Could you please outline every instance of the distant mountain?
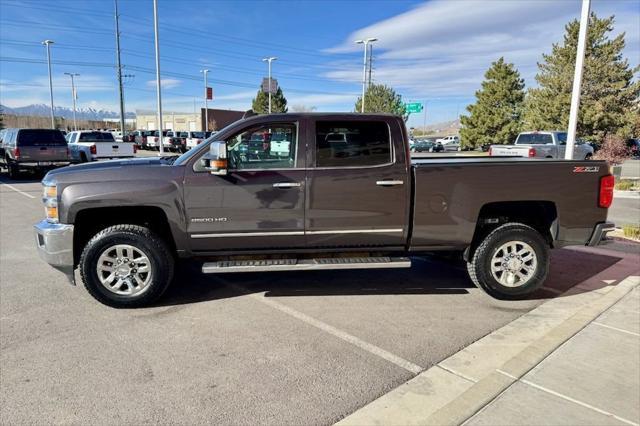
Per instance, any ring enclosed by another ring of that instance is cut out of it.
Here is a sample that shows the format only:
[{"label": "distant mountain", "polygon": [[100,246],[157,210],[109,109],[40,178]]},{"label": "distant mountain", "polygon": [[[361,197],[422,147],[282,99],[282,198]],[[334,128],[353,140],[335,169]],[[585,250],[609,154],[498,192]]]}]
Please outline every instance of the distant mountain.
[{"label": "distant mountain", "polygon": [[[50,107],[45,104],[33,104],[27,106],[12,108],[0,105],[0,108],[4,114],[11,114],[25,116],[49,116],[50,112]],[[76,111],[76,118],[82,120],[98,120],[119,118],[119,113],[107,110],[90,108],[78,108]],[[66,119],[73,119],[73,110],[70,108],[56,106],[54,109],[54,115],[57,117],[62,117]],[[135,114],[131,112],[125,113],[126,118],[135,118]]]},{"label": "distant mountain", "polygon": [[[446,135],[458,135],[461,125],[459,118],[454,120],[431,124],[426,126],[426,134],[435,136]],[[416,126],[415,129],[420,135],[424,130],[425,128],[421,126]]]}]

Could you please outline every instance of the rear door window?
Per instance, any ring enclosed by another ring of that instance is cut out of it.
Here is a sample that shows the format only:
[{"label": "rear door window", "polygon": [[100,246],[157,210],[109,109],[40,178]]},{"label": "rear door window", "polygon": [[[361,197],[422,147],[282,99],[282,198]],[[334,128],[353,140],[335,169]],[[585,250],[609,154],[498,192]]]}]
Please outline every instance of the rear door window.
[{"label": "rear door window", "polygon": [[17,144],[20,146],[65,146],[67,143],[63,135],[59,130],[47,129],[23,129],[18,131]]},{"label": "rear door window", "polygon": [[378,121],[317,121],[316,126],[316,167],[357,167],[374,166],[392,163],[392,153],[389,126],[386,122]]}]

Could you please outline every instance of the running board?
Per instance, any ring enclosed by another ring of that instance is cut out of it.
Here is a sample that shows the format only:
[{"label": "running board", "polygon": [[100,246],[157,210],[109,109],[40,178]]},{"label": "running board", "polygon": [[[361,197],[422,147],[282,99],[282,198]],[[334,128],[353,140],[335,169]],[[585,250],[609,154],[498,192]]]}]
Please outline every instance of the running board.
[{"label": "running board", "polygon": [[283,271],[310,270],[366,269],[397,268],[409,268],[411,264],[410,258],[402,257],[393,258],[389,257],[349,257],[345,258],[327,258],[305,259],[283,259],[249,260],[230,261],[208,262],[203,264],[202,273],[229,273]]}]

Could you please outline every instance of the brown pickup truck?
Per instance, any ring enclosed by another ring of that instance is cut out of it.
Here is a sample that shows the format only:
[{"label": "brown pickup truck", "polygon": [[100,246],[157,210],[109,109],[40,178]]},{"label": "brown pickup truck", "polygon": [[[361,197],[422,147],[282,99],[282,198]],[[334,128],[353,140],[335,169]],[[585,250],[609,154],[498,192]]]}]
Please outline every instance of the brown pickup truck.
[{"label": "brown pickup truck", "polygon": [[248,117],[231,125],[180,157],[146,158],[79,165],[51,171],[43,181],[46,219],[35,226],[37,245],[42,258],[71,277],[78,266],[86,289],[101,302],[114,307],[143,306],[160,297],[172,280],[176,258],[198,258],[206,274],[331,269],[409,268],[412,257],[435,251],[459,251],[467,262],[469,274],[474,283],[496,298],[516,298],[529,294],[541,286],[547,276],[550,249],[570,245],[598,245],[614,226],[605,220],[613,195],[613,179],[605,162],[475,157],[411,159],[404,121],[393,115],[341,114],[276,114]]}]

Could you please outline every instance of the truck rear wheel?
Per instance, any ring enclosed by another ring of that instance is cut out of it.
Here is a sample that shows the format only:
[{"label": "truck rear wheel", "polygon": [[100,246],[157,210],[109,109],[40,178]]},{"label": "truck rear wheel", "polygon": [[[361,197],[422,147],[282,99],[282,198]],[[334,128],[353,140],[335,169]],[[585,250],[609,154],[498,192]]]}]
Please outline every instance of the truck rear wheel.
[{"label": "truck rear wheel", "polygon": [[100,231],[84,247],[79,264],[82,279],[87,290],[95,299],[104,304],[116,308],[133,308],[147,305],[158,299],[166,290],[172,279],[174,266],[174,259],[168,246],[161,238],[147,228],[135,225],[115,225]]},{"label": "truck rear wheel", "polygon": [[471,261],[467,263],[469,275],[473,282],[491,296],[498,299],[516,299],[530,294],[542,286],[548,274],[549,262],[549,247],[542,235],[534,229],[521,223],[507,223],[497,228],[487,235],[474,252]]}]

